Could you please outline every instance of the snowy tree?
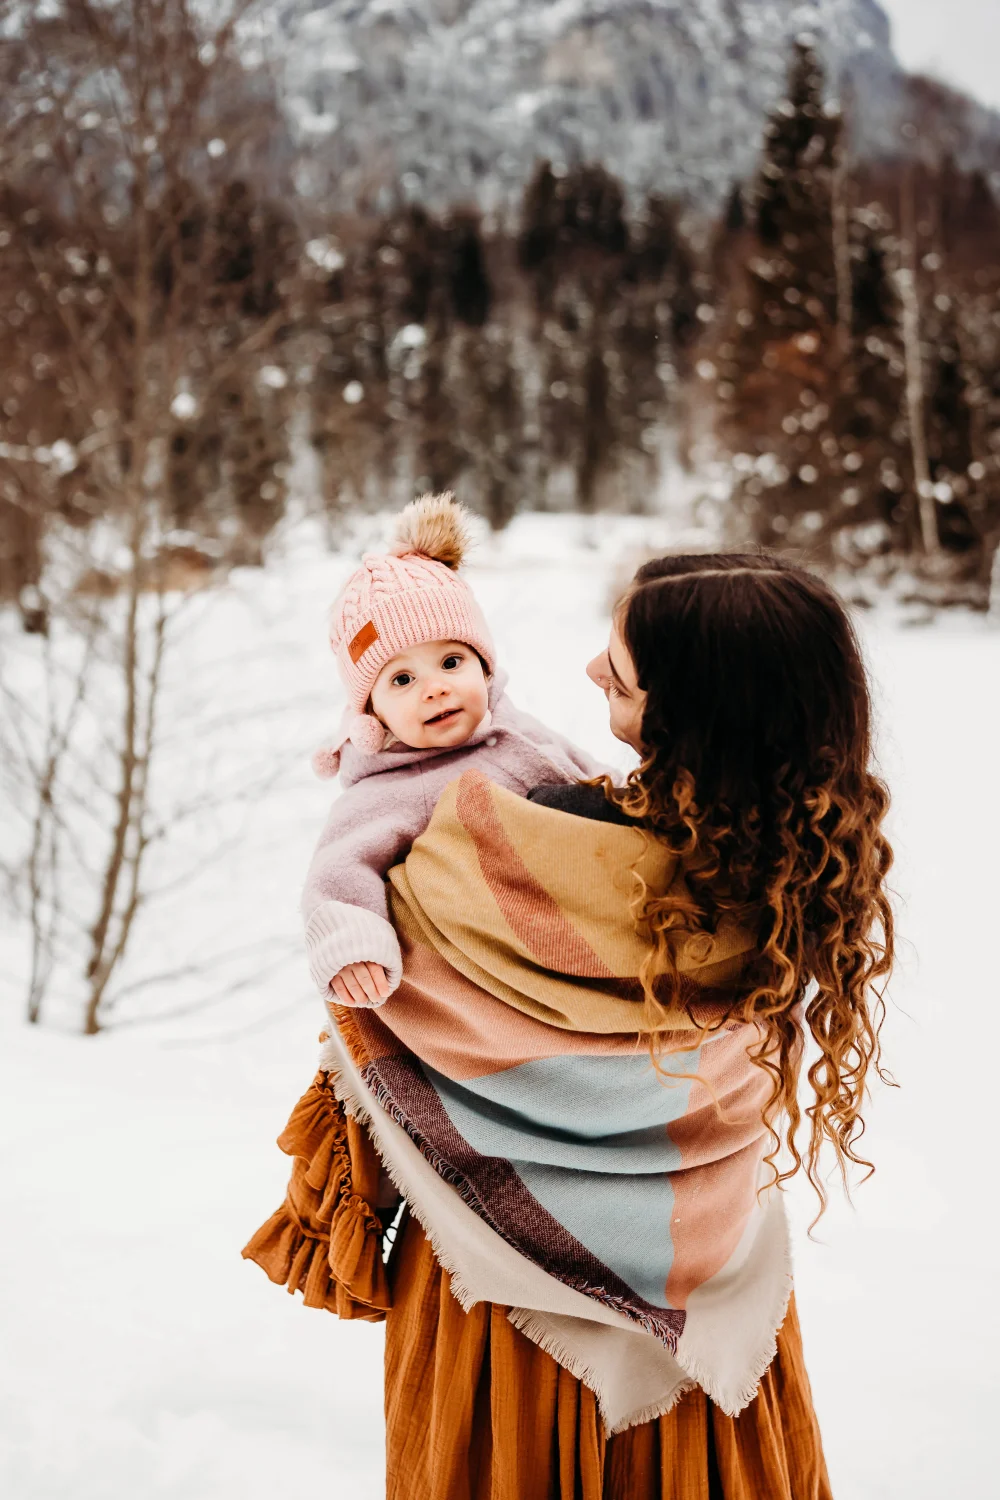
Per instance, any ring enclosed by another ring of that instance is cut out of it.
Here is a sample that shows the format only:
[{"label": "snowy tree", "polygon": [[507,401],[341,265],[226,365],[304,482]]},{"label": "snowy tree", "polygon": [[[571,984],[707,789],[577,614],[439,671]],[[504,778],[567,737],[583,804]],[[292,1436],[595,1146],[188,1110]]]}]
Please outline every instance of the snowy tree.
[{"label": "snowy tree", "polygon": [[695,258],[680,228],[677,207],[660,194],[649,195],[634,223],[626,219],[623,188],[602,167],[582,165],[558,177],[548,163],[541,163],[526,191],[518,246],[520,263],[530,279],[536,314],[534,335],[540,373],[537,422],[542,472],[547,486],[570,484],[572,499],[585,511],[602,504],[643,505],[656,471],[660,443],[681,371],[698,325]]},{"label": "snowy tree", "polygon": [[829,506],[828,486],[839,483],[842,466],[839,440],[830,425],[837,365],[844,354],[838,336],[838,285],[834,230],[834,177],[841,126],[839,112],[825,101],[823,72],[810,45],[797,43],[793,52],[787,91],[765,126],[760,164],[750,196],[750,224],[744,227],[742,199],[728,206],[732,222],[717,235],[712,257],[725,276],[724,300],[697,371],[715,398],[718,436],[739,458],[738,502],[750,533],[766,543],[815,541]]},{"label": "snowy tree", "polygon": [[[171,824],[154,806],[159,700],[165,663],[186,590],[211,574],[212,558],[173,539],[181,424],[221,403],[225,391],[283,363],[277,346],[289,320],[279,272],[233,246],[234,223],[249,202],[235,186],[254,161],[267,120],[267,95],[244,75],[231,46],[240,6],[207,30],[192,0],[132,0],[112,8],[92,0],[66,0],[62,8],[40,8],[14,29],[3,58],[5,88],[0,113],[0,232],[6,252],[0,266],[0,337],[7,342],[0,384],[5,430],[0,456],[0,493],[29,522],[42,552],[36,587],[44,624],[58,642],[72,642],[72,670],[43,643],[46,693],[37,705],[9,695],[5,708],[18,716],[29,910],[36,943],[28,1011],[37,1020],[53,963],[81,965],[85,1030],[99,1030],[143,901],[147,854]],[[222,449],[236,491],[253,483],[259,496],[281,457],[281,441],[272,441],[264,465],[250,443],[242,453],[222,433]],[[86,837],[67,835],[66,819],[83,819]]]},{"label": "snowy tree", "polygon": [[839,112],[824,100],[824,73],[811,46],[800,42],[794,47],[787,92],[765,126],[763,150],[752,197],[756,231],[762,252],[761,259],[750,267],[754,308],[769,331],[786,336],[836,321],[836,275],[833,233],[833,177],[841,126]]}]

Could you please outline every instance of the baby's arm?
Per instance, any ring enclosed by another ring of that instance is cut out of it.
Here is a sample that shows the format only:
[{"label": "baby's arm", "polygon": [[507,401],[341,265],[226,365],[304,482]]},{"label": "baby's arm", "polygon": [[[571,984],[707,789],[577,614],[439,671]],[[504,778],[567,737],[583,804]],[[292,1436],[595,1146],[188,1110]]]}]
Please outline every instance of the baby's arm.
[{"label": "baby's arm", "polygon": [[[363,782],[345,792],[335,803],[316,849],[306,881],[302,902],[310,970],[323,999],[335,998],[345,1004],[378,1004],[396,989],[401,979],[402,965],[398,939],[388,919],[385,873],[403,856],[426,823],[420,786],[396,786],[376,803],[371,794],[371,782]],[[386,983],[379,983],[378,970],[384,971]],[[373,987],[378,999],[370,998]]]}]

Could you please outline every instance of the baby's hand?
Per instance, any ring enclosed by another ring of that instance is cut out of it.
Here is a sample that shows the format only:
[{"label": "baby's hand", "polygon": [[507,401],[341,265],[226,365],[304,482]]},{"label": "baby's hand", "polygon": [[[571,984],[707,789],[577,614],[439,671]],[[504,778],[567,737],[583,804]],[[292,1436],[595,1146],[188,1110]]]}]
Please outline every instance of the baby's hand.
[{"label": "baby's hand", "polygon": [[365,1007],[376,1005],[391,992],[385,969],[379,963],[361,962],[345,966],[330,982],[330,989],[340,1003],[348,1006]]}]

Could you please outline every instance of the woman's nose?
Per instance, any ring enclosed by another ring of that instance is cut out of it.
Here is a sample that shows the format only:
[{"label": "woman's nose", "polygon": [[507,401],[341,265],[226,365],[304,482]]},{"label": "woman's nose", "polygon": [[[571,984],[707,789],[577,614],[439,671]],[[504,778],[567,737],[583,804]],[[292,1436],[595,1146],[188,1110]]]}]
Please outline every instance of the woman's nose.
[{"label": "woman's nose", "polygon": [[610,665],[607,650],[605,650],[589,662],[586,668],[587,675],[593,682],[603,690],[606,690],[607,684],[610,677]]}]

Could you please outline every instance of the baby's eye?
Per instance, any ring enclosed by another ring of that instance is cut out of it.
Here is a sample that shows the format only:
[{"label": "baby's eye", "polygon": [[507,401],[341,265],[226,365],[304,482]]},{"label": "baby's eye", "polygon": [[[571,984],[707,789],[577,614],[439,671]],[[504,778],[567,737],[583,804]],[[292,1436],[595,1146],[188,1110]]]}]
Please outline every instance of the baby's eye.
[{"label": "baby's eye", "polygon": [[406,687],[414,680],[412,674],[404,671],[396,674],[391,681],[391,685],[397,687]]},{"label": "baby's eye", "polygon": [[460,666],[464,660],[463,654],[455,653],[445,657],[442,663],[443,670],[453,670]]}]

